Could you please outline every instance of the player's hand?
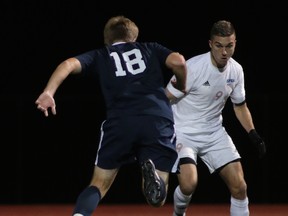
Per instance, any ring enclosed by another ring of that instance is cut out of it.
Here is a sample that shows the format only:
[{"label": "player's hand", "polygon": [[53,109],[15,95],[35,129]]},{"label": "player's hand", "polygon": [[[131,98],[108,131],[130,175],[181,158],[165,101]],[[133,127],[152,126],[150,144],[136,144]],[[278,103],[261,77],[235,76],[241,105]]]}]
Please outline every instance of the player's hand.
[{"label": "player's hand", "polygon": [[35,102],[36,106],[37,104],[37,109],[38,109],[43,112],[46,117],[48,117],[48,109],[51,108],[51,110],[52,114],[56,115],[56,105],[53,96],[52,96],[48,93],[47,92],[43,92],[38,98]]},{"label": "player's hand", "polygon": [[254,145],[256,148],[259,158],[263,158],[265,156],[266,152],[266,146],[264,141],[263,140],[256,131],[257,130],[253,129],[248,133],[250,134],[248,134],[251,141]]}]

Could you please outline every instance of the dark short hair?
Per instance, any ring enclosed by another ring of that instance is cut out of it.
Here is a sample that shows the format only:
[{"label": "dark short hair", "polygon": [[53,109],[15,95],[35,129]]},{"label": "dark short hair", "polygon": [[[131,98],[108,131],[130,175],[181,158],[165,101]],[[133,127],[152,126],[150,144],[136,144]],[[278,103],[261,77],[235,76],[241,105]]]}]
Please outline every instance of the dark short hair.
[{"label": "dark short hair", "polygon": [[210,39],[213,39],[214,36],[226,37],[230,36],[234,34],[236,35],[235,29],[233,25],[230,21],[224,20],[220,20],[216,22],[215,22],[212,27],[210,33]]}]

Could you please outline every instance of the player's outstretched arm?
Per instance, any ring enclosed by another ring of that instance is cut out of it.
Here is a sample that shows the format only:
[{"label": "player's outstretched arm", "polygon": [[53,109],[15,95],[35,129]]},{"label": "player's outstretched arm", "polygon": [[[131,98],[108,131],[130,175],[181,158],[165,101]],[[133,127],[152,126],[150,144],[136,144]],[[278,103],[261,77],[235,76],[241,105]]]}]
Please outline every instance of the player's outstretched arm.
[{"label": "player's outstretched arm", "polygon": [[68,76],[69,74],[74,73],[80,73],[81,71],[81,65],[79,61],[75,58],[69,58],[58,65],[54,72],[52,74],[45,88],[35,102],[36,106],[37,104],[37,109],[38,109],[43,112],[47,118],[49,114],[48,110],[51,109],[52,114],[56,115],[56,104],[54,99],[54,95],[58,88],[61,84]]}]

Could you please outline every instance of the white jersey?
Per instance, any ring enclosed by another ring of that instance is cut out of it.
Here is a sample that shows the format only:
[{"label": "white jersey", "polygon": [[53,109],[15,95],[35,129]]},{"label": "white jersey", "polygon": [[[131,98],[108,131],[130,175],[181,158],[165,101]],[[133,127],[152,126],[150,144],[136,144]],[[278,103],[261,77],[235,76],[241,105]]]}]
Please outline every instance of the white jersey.
[{"label": "white jersey", "polygon": [[[206,165],[211,173],[228,163],[235,160],[239,160],[240,156],[232,140],[222,125],[222,111],[228,98],[231,98],[232,103],[238,104],[245,101],[244,76],[242,66],[233,59],[231,57],[222,72],[212,64],[210,51],[206,53],[190,58],[187,62],[188,71],[186,88],[187,92],[185,95],[181,92],[173,87],[170,81],[167,86],[168,90],[178,99],[172,105],[174,119],[177,138],[177,146],[178,158],[172,170],[177,170],[180,158],[191,158],[197,165],[197,156],[199,156]],[[175,79],[174,75],[171,79]]]},{"label": "white jersey", "polygon": [[[219,69],[212,64],[210,52],[209,52],[190,58],[187,62],[187,66],[188,70],[186,87],[187,93],[184,95],[172,86],[171,82],[168,83],[167,87],[170,92],[179,99],[175,101],[172,105],[176,129],[182,133],[197,134],[199,135],[204,133],[207,134],[217,131],[222,127],[222,111],[228,98],[231,98],[232,103],[241,103],[245,100],[244,75],[242,66],[232,58],[230,58],[224,70],[220,72]],[[174,75],[171,79],[175,79]]]}]

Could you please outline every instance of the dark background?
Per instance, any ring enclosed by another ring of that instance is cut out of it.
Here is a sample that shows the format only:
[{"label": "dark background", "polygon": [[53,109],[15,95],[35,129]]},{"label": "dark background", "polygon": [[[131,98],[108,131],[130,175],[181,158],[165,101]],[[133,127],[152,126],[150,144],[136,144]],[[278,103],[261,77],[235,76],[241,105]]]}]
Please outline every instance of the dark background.
[{"label": "dark background", "polygon": [[[251,203],[288,203],[287,177],[287,143],[286,139],[287,117],[284,107],[287,102],[287,33],[287,12],[283,3],[255,1],[201,1],[197,2],[177,1],[169,3],[141,1],[126,2],[74,1],[23,1],[19,2],[2,1],[1,6],[1,105],[1,124],[0,203],[22,204],[33,203],[74,203],[77,196],[88,184],[92,174],[99,136],[100,123],[106,118],[102,97],[97,83],[77,77],[69,77],[58,90],[55,96],[57,107],[57,115],[47,118],[36,108],[35,101],[45,86],[52,72],[59,63],[67,58],[103,45],[103,27],[108,18],[115,15],[124,15],[134,20],[140,29],[139,41],[156,41],[174,50],[181,52],[188,58],[209,50],[208,42],[210,29],[213,23],[219,19],[231,20],[237,30],[237,45],[234,57],[244,67],[246,86],[247,100],[257,130],[262,136],[267,144],[268,152],[265,158],[261,160],[257,158],[246,133],[235,118],[230,101],[224,111],[224,125],[232,137],[242,157],[242,161],[248,188],[248,195]],[[106,203],[131,203],[144,202],[140,187],[140,172],[136,164],[132,164],[122,168],[111,189],[102,201]],[[210,175],[206,167],[199,160],[199,185],[193,197],[193,202],[206,203],[230,202],[230,195],[222,180],[216,175]],[[172,202],[173,191],[177,184],[176,176],[172,175],[167,202]]]}]

